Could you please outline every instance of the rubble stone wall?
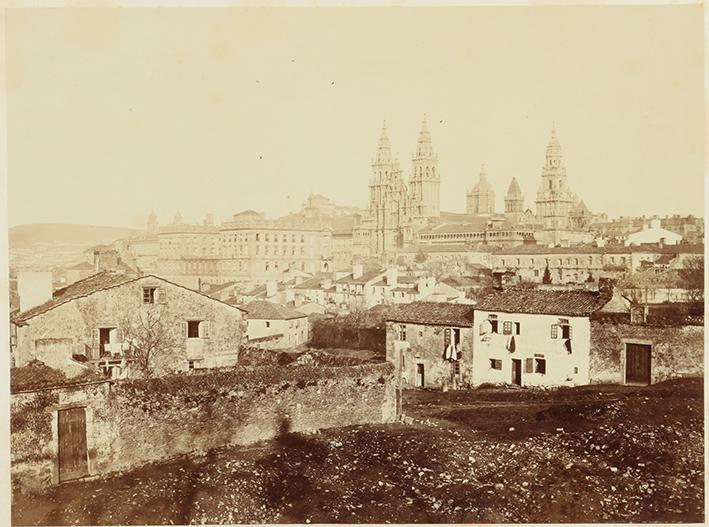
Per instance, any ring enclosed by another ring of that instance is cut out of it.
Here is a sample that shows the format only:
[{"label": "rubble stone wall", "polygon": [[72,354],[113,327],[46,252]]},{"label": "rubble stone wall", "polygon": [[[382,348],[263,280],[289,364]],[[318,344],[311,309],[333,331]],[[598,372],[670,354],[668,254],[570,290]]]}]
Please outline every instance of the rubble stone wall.
[{"label": "rubble stone wall", "polygon": [[678,377],[703,375],[704,347],[704,327],[699,325],[636,325],[591,320],[590,384],[604,383],[615,384],[624,383],[625,343],[632,342],[651,345],[651,381],[655,383]]},{"label": "rubble stone wall", "polygon": [[[397,393],[393,366],[387,363],[343,367],[299,366],[255,368],[238,368],[169,376],[148,380],[126,380],[107,385],[105,390],[63,389],[12,395],[13,421],[31,419],[32,426],[23,428],[13,425],[12,458],[13,485],[29,491],[41,489],[58,482],[56,420],[58,406],[71,404],[87,407],[87,439],[90,475],[101,474],[131,469],[152,462],[229,445],[246,445],[273,438],[284,433],[314,431],[318,429],[369,423],[393,422],[397,416]],[[28,413],[28,406],[41,399],[40,403]]]}]

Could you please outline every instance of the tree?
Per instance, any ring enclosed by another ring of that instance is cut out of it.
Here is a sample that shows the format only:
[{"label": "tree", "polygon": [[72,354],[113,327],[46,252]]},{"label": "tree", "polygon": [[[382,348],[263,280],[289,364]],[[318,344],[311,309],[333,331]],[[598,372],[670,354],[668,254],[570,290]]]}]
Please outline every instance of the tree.
[{"label": "tree", "polygon": [[414,257],[414,261],[417,263],[424,263],[426,262],[428,258],[426,254],[420,249],[419,250]]},{"label": "tree", "polygon": [[552,282],[551,273],[548,264],[545,268],[542,280],[543,285],[544,284],[551,284]]},{"label": "tree", "polygon": [[159,370],[175,370],[176,361],[179,360],[177,347],[180,328],[179,323],[169,324],[160,307],[156,306],[135,312],[129,313],[121,323],[125,342],[129,349],[125,350],[127,363],[138,376],[151,377]]},{"label": "tree", "polygon": [[692,256],[684,259],[683,266],[679,271],[679,276],[683,283],[684,287],[687,291],[688,300],[695,302],[702,302],[704,298],[704,260],[703,256]]}]

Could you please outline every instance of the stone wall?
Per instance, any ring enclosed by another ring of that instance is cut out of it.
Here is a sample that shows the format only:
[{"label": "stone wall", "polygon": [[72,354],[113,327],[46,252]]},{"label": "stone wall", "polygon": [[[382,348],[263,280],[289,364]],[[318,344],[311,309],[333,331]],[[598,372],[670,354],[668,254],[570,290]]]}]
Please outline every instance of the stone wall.
[{"label": "stone wall", "polygon": [[245,445],[272,438],[286,432],[298,432],[358,424],[391,422],[397,418],[397,393],[393,367],[387,363],[334,367],[299,365],[253,368],[243,367],[173,375],[154,379],[126,380],[81,387],[55,389],[12,395],[12,469],[13,487],[25,490],[39,490],[58,481],[56,445],[56,417],[59,407],[73,404],[87,407],[87,438],[90,474],[101,474],[135,468],[148,463],[192,452],[201,452],[227,445]]},{"label": "stone wall", "polygon": [[[401,374],[401,388],[409,388],[417,386],[417,371],[418,365],[423,365],[424,377],[424,387],[442,388],[443,386],[452,387],[452,383],[455,372],[455,365],[450,361],[444,359],[445,345],[444,331],[447,327],[431,325],[393,322],[386,322],[387,360],[395,364],[397,375]],[[459,367],[459,374],[456,380],[458,386],[470,386],[473,382],[473,373],[472,368],[474,335],[472,327],[460,327],[460,332],[462,343],[462,357],[458,363]],[[399,328],[402,324],[406,326],[406,341],[399,340]],[[452,331],[454,327],[448,327]]]},{"label": "stone wall", "polygon": [[652,384],[675,377],[703,375],[704,349],[704,328],[700,325],[653,325],[645,324],[639,325],[617,322],[591,320],[590,383],[624,383],[625,342],[633,342],[651,344],[651,372]]}]

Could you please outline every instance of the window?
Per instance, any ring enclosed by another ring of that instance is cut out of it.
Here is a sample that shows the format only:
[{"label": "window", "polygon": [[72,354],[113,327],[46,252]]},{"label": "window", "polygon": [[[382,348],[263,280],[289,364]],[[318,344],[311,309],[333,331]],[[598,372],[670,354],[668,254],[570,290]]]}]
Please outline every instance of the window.
[{"label": "window", "polygon": [[576,374],[578,374],[578,367],[574,367],[573,369],[573,373]]},{"label": "window", "polygon": [[504,322],[503,323],[503,334],[508,335],[512,334],[512,322],[510,321],[506,321]]},{"label": "window", "polygon": [[406,339],[406,325],[404,324],[399,324],[398,329],[398,340],[403,341],[407,340]]},{"label": "window", "polygon": [[268,329],[270,326],[270,321],[265,321],[265,325]]},{"label": "window", "polygon": [[552,324],[551,327],[551,338],[553,339],[557,339],[558,337],[558,329],[560,327],[556,324]]},{"label": "window", "polygon": [[519,322],[515,322],[515,334],[518,335],[521,333],[521,325]]},{"label": "window", "polygon": [[501,370],[502,368],[502,360],[498,359],[490,359],[490,368],[496,370]]},{"label": "window", "polygon": [[493,333],[497,334],[498,332],[498,321],[495,315],[494,317],[496,318],[492,318],[493,316],[490,316],[489,321],[491,325],[491,333]]},{"label": "window", "polygon": [[565,339],[571,339],[572,337],[572,329],[570,325],[561,325],[562,333],[562,338]]},{"label": "window", "polygon": [[459,362],[455,362],[454,365],[454,374],[457,376],[461,375],[460,374],[460,364]]},{"label": "window", "polygon": [[198,369],[201,368],[201,360],[189,360],[188,363],[188,370]]},{"label": "window", "polygon": [[260,240],[260,233],[256,233],[255,236],[255,240],[258,241]]},{"label": "window", "polygon": [[154,304],[156,295],[156,288],[152,287],[144,287],[142,290],[143,304]]},{"label": "window", "polygon": [[533,360],[535,361],[534,373],[546,374],[546,360],[544,359],[537,358]]},{"label": "window", "polygon": [[192,320],[187,322],[187,338],[200,338],[199,330],[201,321]]}]

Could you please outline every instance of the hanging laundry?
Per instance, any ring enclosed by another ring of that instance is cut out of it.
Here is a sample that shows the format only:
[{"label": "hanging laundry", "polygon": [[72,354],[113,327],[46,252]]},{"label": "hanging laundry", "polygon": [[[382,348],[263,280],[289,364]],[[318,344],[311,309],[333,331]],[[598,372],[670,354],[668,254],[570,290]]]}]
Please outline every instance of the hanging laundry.
[{"label": "hanging laundry", "polygon": [[571,354],[572,352],[572,348],[571,339],[566,339],[564,343],[564,346],[568,353]]},{"label": "hanging laundry", "polygon": [[460,360],[460,359],[462,355],[461,347],[460,343],[457,343],[456,346],[455,350],[456,354],[456,358],[453,360]]},{"label": "hanging laundry", "polygon": [[516,344],[514,335],[513,335],[508,338],[506,349],[511,353],[514,353],[516,349]]},{"label": "hanging laundry", "polygon": [[450,344],[449,343],[446,349],[445,356],[446,361],[447,360],[451,360],[452,355],[453,351],[453,346]]},{"label": "hanging laundry", "polygon": [[489,320],[490,319],[485,319],[480,325],[480,333],[481,335],[485,335],[491,333],[492,329],[492,325]]}]

